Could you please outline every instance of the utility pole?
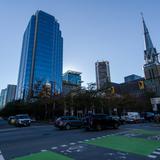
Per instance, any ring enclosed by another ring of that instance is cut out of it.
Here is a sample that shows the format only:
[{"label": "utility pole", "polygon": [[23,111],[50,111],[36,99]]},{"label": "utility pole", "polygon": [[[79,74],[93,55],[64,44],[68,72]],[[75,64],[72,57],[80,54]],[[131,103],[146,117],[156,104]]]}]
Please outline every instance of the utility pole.
[{"label": "utility pole", "polygon": [[[53,89],[54,91],[53,91],[53,107],[52,107],[52,116],[54,116],[54,110],[55,110],[55,93],[56,93],[56,82],[55,81],[53,82]],[[53,118],[53,117],[52,117]]]}]

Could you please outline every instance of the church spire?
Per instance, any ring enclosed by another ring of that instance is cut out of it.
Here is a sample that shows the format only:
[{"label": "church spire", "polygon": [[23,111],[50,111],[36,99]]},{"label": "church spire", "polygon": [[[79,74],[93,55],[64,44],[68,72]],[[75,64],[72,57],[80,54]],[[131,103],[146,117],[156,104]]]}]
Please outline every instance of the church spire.
[{"label": "church spire", "polygon": [[147,50],[151,50],[149,49],[154,48],[153,45],[153,44],[150,37],[149,32],[144,20],[143,13],[141,13],[143,25],[144,32],[145,44],[145,49]]},{"label": "church spire", "polygon": [[158,56],[157,52],[153,45],[152,41],[150,37],[149,32],[144,20],[143,14],[141,13],[143,25],[144,33],[145,50],[144,53],[145,53],[144,58],[146,62],[146,64],[157,63],[159,63]]}]

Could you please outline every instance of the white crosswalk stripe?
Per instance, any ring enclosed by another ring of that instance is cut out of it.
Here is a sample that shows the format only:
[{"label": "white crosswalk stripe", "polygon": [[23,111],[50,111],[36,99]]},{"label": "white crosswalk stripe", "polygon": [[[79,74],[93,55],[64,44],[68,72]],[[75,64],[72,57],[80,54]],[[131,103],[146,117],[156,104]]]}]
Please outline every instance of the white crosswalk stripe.
[{"label": "white crosswalk stripe", "polygon": [[2,154],[1,149],[0,152],[0,160],[5,160]]},{"label": "white crosswalk stripe", "polygon": [[78,143],[84,143],[82,141],[78,141]]},{"label": "white crosswalk stripe", "polygon": [[54,150],[58,148],[59,147],[53,147],[50,149]]},{"label": "white crosswalk stripe", "polygon": [[41,152],[45,152],[48,151],[44,149],[42,150],[41,151]]},{"label": "white crosswalk stripe", "polygon": [[160,155],[160,152],[154,151],[153,154],[155,154]]},{"label": "white crosswalk stripe", "polygon": [[153,158],[154,159],[158,157],[155,155],[148,155],[149,158]]},{"label": "white crosswalk stripe", "polygon": [[73,142],[71,143],[70,144],[70,145],[74,145],[77,144]]},{"label": "white crosswalk stripe", "polygon": [[61,147],[66,147],[68,145],[63,144],[65,145],[61,145]]}]

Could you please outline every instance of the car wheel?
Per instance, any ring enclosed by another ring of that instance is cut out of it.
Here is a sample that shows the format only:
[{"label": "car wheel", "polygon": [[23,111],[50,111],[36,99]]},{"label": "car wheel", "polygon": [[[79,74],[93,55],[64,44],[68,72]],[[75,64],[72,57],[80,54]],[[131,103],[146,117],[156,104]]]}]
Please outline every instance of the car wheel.
[{"label": "car wheel", "polygon": [[66,130],[70,130],[71,128],[72,127],[68,124],[65,126]]},{"label": "car wheel", "polygon": [[97,125],[96,128],[97,131],[101,131],[102,130],[102,126],[101,125]]},{"label": "car wheel", "polygon": [[119,125],[118,123],[115,123],[113,127],[115,128],[113,129],[118,129]]}]

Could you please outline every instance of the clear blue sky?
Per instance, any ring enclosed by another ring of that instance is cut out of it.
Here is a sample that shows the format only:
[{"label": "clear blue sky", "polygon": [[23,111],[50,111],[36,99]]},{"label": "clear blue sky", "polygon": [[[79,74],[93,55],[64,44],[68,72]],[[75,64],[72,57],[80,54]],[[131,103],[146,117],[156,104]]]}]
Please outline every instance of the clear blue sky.
[{"label": "clear blue sky", "polygon": [[56,17],[60,24],[60,26],[64,40],[64,61],[63,66],[64,70],[73,69],[82,72],[82,78],[86,83],[91,82],[95,82],[95,67],[94,65],[97,60],[110,60],[111,79],[115,82],[123,82],[124,76],[134,73],[143,76],[143,72],[142,67],[144,63],[143,51],[144,47],[142,24],[140,14],[141,10],[144,14],[145,20],[150,32],[154,44],[159,50],[160,36],[160,0],[22,0],[0,0],[0,21],[1,19],[0,28],[0,89],[5,88],[9,84],[16,84],[17,82],[18,73],[21,51],[23,33],[32,14],[33,14],[38,10],[42,10]]}]

